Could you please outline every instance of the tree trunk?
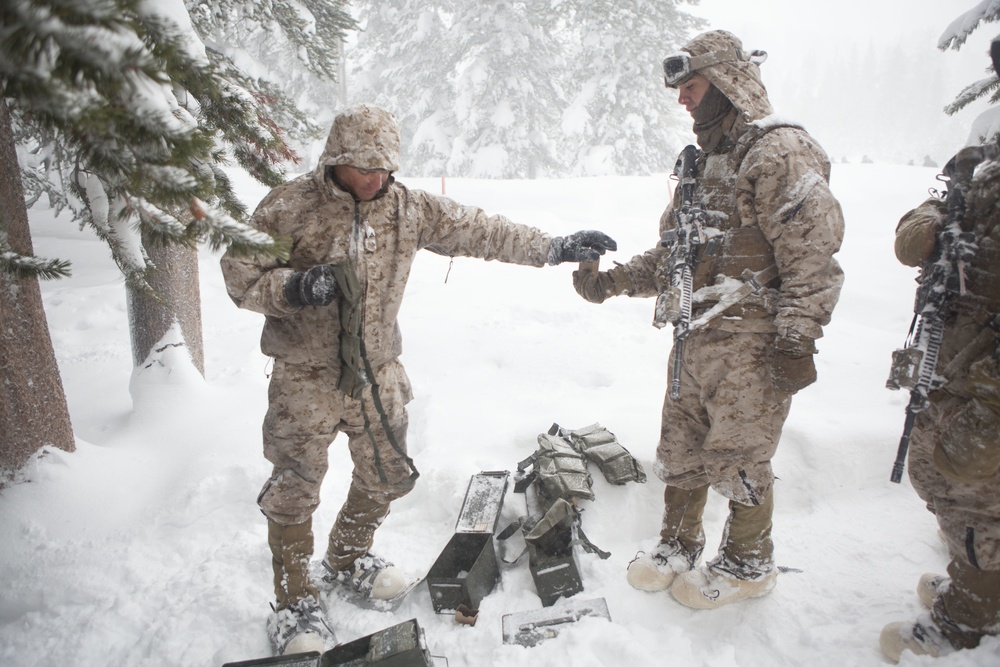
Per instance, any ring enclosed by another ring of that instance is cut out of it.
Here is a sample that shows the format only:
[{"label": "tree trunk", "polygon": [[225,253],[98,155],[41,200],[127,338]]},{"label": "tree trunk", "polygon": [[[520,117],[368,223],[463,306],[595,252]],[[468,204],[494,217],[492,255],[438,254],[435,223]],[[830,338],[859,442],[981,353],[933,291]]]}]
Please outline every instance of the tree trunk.
[{"label": "tree trunk", "polygon": [[198,254],[196,249],[179,246],[166,247],[144,242],[147,255],[154,267],[149,276],[152,292],[128,289],[129,322],[134,366],[138,367],[147,362],[151,355],[156,356],[155,348],[176,321],[179,325],[194,367],[204,376],[204,354],[200,300]]},{"label": "tree trunk", "polygon": [[[7,470],[16,470],[22,467],[39,448],[48,444],[67,451],[75,450],[75,441],[65,396],[49,332],[37,278],[22,279],[0,272],[0,467]],[[20,171],[17,160],[11,116],[0,85],[0,234],[6,234],[8,243],[14,251],[25,256],[34,255]]]}]

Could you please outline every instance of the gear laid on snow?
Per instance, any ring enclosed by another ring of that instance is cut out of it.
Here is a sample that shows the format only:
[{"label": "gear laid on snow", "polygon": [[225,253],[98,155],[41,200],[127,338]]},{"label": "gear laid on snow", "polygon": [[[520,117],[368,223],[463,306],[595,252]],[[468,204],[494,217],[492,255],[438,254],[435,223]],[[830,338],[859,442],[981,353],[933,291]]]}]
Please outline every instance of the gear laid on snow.
[{"label": "gear laid on snow", "polygon": [[407,581],[402,571],[391,563],[375,555],[369,553],[354,561],[351,565],[342,570],[335,570],[324,560],[322,564],[325,570],[324,583],[344,585],[352,589],[362,597],[378,600],[391,600],[407,590]]},{"label": "gear laid on snow", "polygon": [[523,473],[530,465],[533,469],[531,475],[536,478],[551,498],[574,499],[593,499],[592,479],[588,471],[584,456],[574,448],[570,442],[550,432],[538,435],[539,450],[517,464],[518,473]]},{"label": "gear laid on snow", "polygon": [[326,620],[322,609],[316,599],[310,596],[292,604],[285,608],[274,611],[268,621],[268,633],[276,654],[281,655],[315,651],[321,653],[337,644],[335,633]]},{"label": "gear laid on snow", "polygon": [[623,485],[631,481],[642,483],[646,481],[646,475],[640,463],[620,443],[615,435],[600,424],[596,423],[585,428],[574,430],[566,430],[555,428],[557,434],[571,441],[575,449],[582,453],[589,461],[595,463],[609,483],[616,485]]},{"label": "gear laid on snow", "polygon": [[[560,597],[570,597],[584,589],[573,547],[577,545],[605,560],[611,554],[602,550],[588,540],[582,529],[580,501],[593,499],[592,481],[586,462],[594,461],[611,484],[622,484],[632,481],[645,482],[645,476],[641,466],[605,427],[596,423],[581,429],[570,430],[553,423],[548,432],[538,435],[539,450],[519,463],[514,491],[525,494],[528,513],[504,529],[497,537],[504,546],[504,562],[514,563],[525,553],[529,553],[529,567],[543,606],[553,605]],[[517,535],[523,540],[524,548],[519,550],[507,542]]]}]

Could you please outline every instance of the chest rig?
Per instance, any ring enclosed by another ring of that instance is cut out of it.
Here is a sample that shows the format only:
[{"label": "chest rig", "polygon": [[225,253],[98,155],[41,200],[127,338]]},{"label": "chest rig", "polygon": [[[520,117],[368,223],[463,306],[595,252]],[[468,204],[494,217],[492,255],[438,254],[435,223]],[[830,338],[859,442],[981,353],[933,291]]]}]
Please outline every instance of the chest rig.
[{"label": "chest rig", "polygon": [[[693,283],[694,292],[711,286],[727,278],[739,280],[745,271],[756,273],[769,269],[775,265],[773,248],[755,221],[744,221],[740,216],[736,184],[742,164],[752,146],[767,132],[786,125],[774,125],[764,129],[751,125],[728,151],[699,155],[698,160],[697,197],[705,214],[707,228],[703,230],[705,241],[699,249]],[[717,300],[709,294],[698,300],[704,305]],[[780,278],[774,277],[767,282],[768,287],[780,286]]]}]

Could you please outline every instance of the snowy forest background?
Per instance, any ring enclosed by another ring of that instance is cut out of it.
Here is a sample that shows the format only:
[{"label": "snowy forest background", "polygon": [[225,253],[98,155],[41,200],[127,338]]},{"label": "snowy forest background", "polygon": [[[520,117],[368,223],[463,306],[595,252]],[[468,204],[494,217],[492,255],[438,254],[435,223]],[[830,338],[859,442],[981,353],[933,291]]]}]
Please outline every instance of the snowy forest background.
[{"label": "snowy forest background", "polygon": [[[0,664],[214,665],[267,653],[264,625],[270,595],[265,526],[252,500],[268,470],[259,448],[259,422],[266,404],[266,361],[259,353],[260,318],[231,305],[219,276],[218,257],[224,246],[265,244],[242,224],[269,187],[312,166],[336,111],[359,101],[385,105],[402,123],[404,183],[447,195],[558,234],[590,227],[614,232],[622,259],[647,248],[668,195],[667,175],[680,148],[691,141],[690,122],[662,85],[660,61],[698,31],[724,27],[771,55],[762,72],[778,115],[803,122],[835,161],[832,184],[849,220],[842,260],[849,282],[819,359],[822,381],[799,396],[779,454],[787,477],[778,523],[785,562],[804,568],[765,600],[705,616],[630,589],[621,575],[636,549],[656,538],[661,487],[602,488],[586,519],[590,536],[614,553],[612,561],[585,560],[588,593],[611,601],[615,624],[588,625],[529,656],[538,665],[695,664],[722,666],[884,664],[874,645],[881,625],[918,613],[912,587],[920,573],[948,562],[931,517],[910,489],[886,482],[906,399],[882,388],[889,351],[901,342],[911,312],[913,274],[892,259],[891,231],[900,214],[923,199],[943,161],[989,126],[998,83],[985,54],[1000,0],[842,0],[809,4],[796,0],[616,0],[0,0],[0,370],[0,456],[16,440],[30,449],[0,479]],[[407,364],[420,397],[412,404],[412,447],[427,474],[381,530],[377,549],[421,577],[450,535],[469,473],[520,461],[552,419],[574,428],[600,418],[648,465],[654,451],[669,335],[649,327],[649,302],[621,299],[597,310],[573,296],[566,266],[543,271],[459,261],[423,254],[406,293]],[[436,651],[458,665],[522,666],[529,659],[519,647],[502,646],[494,628],[500,614],[538,606],[524,572],[507,571],[503,594],[490,597],[477,629],[460,628],[431,612],[423,590],[400,612],[418,616]],[[350,473],[343,448],[334,447],[319,520],[329,525]],[[393,619],[340,606],[331,611],[342,640],[385,628]],[[934,664],[996,666],[1000,639]],[[137,304],[150,295],[183,330],[150,327]],[[707,517],[717,535],[726,512],[718,503]]]},{"label": "snowy forest background", "polygon": [[[689,141],[690,120],[662,84],[661,59],[702,29],[726,28],[743,38],[746,47],[768,49],[771,58],[762,71],[777,113],[801,122],[816,136],[835,162],[943,163],[966,140],[975,110],[948,117],[944,111],[963,87],[988,67],[983,38],[960,53],[936,50],[943,30],[962,8],[952,3],[894,1],[824,3],[808,7],[789,2],[759,2],[750,10],[728,0],[531,0],[481,3],[464,0],[354,0],[343,7],[357,20],[356,29],[348,32],[336,85],[305,72],[294,56],[248,21],[205,40],[225,53],[252,75],[276,82],[322,132],[340,107],[361,102],[382,105],[399,118],[403,139],[402,174],[421,177],[522,178],[645,174],[669,171],[680,149]],[[305,168],[320,146],[302,145]],[[827,29],[806,29],[818,13]],[[191,9],[226,3],[187,2]]]}]

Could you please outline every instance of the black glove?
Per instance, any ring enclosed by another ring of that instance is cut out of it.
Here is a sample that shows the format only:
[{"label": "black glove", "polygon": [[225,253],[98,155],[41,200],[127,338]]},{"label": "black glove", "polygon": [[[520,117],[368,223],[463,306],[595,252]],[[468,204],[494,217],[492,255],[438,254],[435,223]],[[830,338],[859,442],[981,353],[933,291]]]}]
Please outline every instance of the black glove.
[{"label": "black glove", "polygon": [[284,288],[284,294],[287,301],[294,307],[299,308],[303,306],[327,306],[335,300],[338,290],[332,265],[327,264],[315,266],[305,272],[296,272],[286,282]]},{"label": "black glove", "polygon": [[608,250],[617,250],[617,245],[614,240],[602,232],[590,230],[577,232],[565,237],[556,237],[552,238],[548,259],[549,265],[555,265],[564,262],[586,262],[596,260]]},{"label": "black glove", "polygon": [[776,388],[784,392],[793,394],[815,382],[817,375],[813,357],[816,352],[814,340],[793,333],[777,338],[775,343],[770,370],[772,380]]}]

